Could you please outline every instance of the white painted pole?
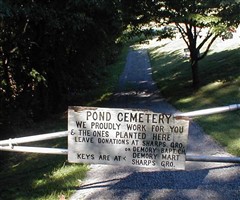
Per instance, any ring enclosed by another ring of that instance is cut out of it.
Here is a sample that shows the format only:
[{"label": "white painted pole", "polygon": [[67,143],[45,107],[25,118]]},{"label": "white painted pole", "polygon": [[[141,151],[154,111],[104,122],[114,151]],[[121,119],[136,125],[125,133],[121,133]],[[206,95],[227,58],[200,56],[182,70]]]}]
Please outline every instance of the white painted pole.
[{"label": "white painted pole", "polygon": [[212,162],[229,163],[240,163],[240,157],[231,157],[233,156],[225,157],[215,156],[199,155],[195,155],[187,154],[186,157],[186,161],[203,162]]},{"label": "white painted pole", "polygon": [[173,115],[176,117],[195,117],[204,115],[208,115],[213,114],[226,112],[240,109],[240,104],[235,104],[231,105],[220,107],[213,108],[200,110],[196,111],[189,112],[183,113],[179,113]]},{"label": "white painted pole", "polygon": [[19,146],[9,146],[1,147],[0,145],[0,150],[5,151],[23,152],[32,153],[50,154],[66,155],[68,154],[68,150],[67,149],[55,148],[36,147]]},{"label": "white painted pole", "polygon": [[[68,151],[67,149],[53,148],[34,147],[19,146],[15,146],[11,147],[7,146],[9,147],[0,147],[0,150],[5,151],[22,152],[33,153],[48,154],[68,155]],[[199,162],[211,162],[230,163],[240,163],[240,157],[225,157],[213,156],[199,155],[195,155],[187,154],[186,157],[186,161]]]},{"label": "white painted pole", "polygon": [[61,131],[63,132],[58,132],[45,134],[30,136],[29,136],[18,138],[9,139],[0,141],[0,146],[11,146],[15,144],[26,143],[38,141],[40,141],[54,139],[63,137],[67,137],[68,133],[67,131]]}]

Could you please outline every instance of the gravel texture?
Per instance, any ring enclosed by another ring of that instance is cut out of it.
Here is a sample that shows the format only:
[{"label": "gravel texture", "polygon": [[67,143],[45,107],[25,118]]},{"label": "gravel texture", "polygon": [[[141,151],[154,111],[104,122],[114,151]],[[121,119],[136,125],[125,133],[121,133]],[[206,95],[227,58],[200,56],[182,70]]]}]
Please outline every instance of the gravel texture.
[{"label": "gravel texture", "polygon": [[[204,200],[208,199],[215,200],[240,200],[240,164],[192,162],[186,162],[186,171],[172,171],[153,168],[129,167],[106,165],[90,165],[91,170],[88,173],[86,178],[81,184],[74,195],[70,198],[71,200],[90,199],[138,200],[149,199],[174,200]],[[125,69],[120,78],[119,85],[119,89],[114,96],[104,107],[125,108],[135,108],[148,109],[157,112],[174,113],[178,112],[175,108],[166,102],[161,95],[152,79],[152,72],[147,51],[145,50],[131,50],[128,55]],[[187,153],[192,154],[226,156],[231,156],[220,146],[207,135],[203,131],[196,123],[192,122],[190,128]]]}]

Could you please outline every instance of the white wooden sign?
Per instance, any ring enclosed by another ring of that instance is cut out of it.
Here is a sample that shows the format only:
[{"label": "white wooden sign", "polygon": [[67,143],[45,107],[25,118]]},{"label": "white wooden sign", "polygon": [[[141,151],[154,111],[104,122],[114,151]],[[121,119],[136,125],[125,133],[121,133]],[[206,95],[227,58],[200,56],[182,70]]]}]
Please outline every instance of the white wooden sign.
[{"label": "white wooden sign", "polygon": [[185,169],[186,150],[189,126],[189,120],[175,118],[172,114],[154,113],[150,111],[123,109],[102,108],[84,107],[78,107],[69,107],[68,112],[68,161],[74,163],[86,163],[109,164],[148,167],[157,167],[171,169]]}]

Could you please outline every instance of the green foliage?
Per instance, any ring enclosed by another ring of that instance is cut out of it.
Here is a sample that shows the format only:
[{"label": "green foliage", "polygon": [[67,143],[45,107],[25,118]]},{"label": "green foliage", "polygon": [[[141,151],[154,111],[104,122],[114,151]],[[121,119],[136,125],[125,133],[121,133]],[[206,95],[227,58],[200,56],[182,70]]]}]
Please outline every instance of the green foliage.
[{"label": "green foliage", "polygon": [[0,119],[5,118],[9,123],[12,119],[4,117],[16,111],[25,112],[27,117],[35,119],[40,119],[44,117],[48,114],[58,112],[65,109],[68,103],[68,95],[73,91],[91,90],[93,88],[98,87],[99,79],[104,76],[105,66],[111,64],[116,58],[122,45],[116,42],[121,34],[123,27],[121,16],[119,1],[82,1],[70,0],[62,2],[53,0],[45,2],[41,1],[22,1],[1,1],[0,29]]},{"label": "green foliage", "polygon": [[104,75],[99,81],[99,86],[90,90],[86,90],[79,92],[77,90],[75,94],[70,97],[72,98],[68,101],[71,102],[71,105],[76,105],[80,103],[81,101],[81,105],[94,106],[100,106],[106,102],[111,97],[113,93],[116,89],[118,85],[119,78],[124,68],[125,64],[126,57],[128,52],[128,45],[124,45],[121,52],[116,60],[113,64],[106,66],[106,72],[105,70]]}]

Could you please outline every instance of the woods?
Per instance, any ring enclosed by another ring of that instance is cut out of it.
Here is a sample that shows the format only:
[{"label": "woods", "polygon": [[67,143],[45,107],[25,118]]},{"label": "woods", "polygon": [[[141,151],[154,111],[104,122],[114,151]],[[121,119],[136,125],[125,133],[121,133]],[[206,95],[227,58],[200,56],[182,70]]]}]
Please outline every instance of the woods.
[{"label": "woods", "polygon": [[18,118],[23,121],[27,119],[38,119],[44,117],[48,114],[54,113],[65,109],[68,103],[68,94],[74,91],[83,92],[97,86],[98,82],[102,77],[107,65],[113,62],[116,57],[121,46],[117,39],[121,34],[123,27],[118,1],[82,1],[70,0],[61,2],[53,0],[49,1],[8,1],[0,1],[1,6],[0,11],[0,121],[9,122]]},{"label": "woods", "polygon": [[[196,90],[201,82],[198,71],[198,62],[205,57],[216,38],[220,37],[225,38],[226,35],[237,27],[240,21],[238,1],[233,0],[229,1],[218,0],[213,2],[209,1],[196,0],[188,1],[184,0],[178,1],[136,0],[138,1],[118,0],[109,1],[105,0],[98,1],[92,0],[69,0],[61,2],[55,0],[43,1],[12,1],[0,0],[0,122],[8,123],[12,121],[37,120],[43,118],[49,114],[55,113],[65,109],[69,103],[69,95],[77,93],[83,93],[97,87],[102,80],[106,78],[107,66],[114,62],[122,46],[122,38],[126,30],[132,30],[131,37],[139,31],[142,27],[154,22],[156,26],[166,26],[173,23],[190,51],[190,64],[192,71],[192,85]],[[165,37],[174,37],[167,28],[164,32]],[[144,28],[144,33],[150,32]],[[201,33],[207,30],[206,35]],[[153,29],[149,29],[152,35]]]}]

